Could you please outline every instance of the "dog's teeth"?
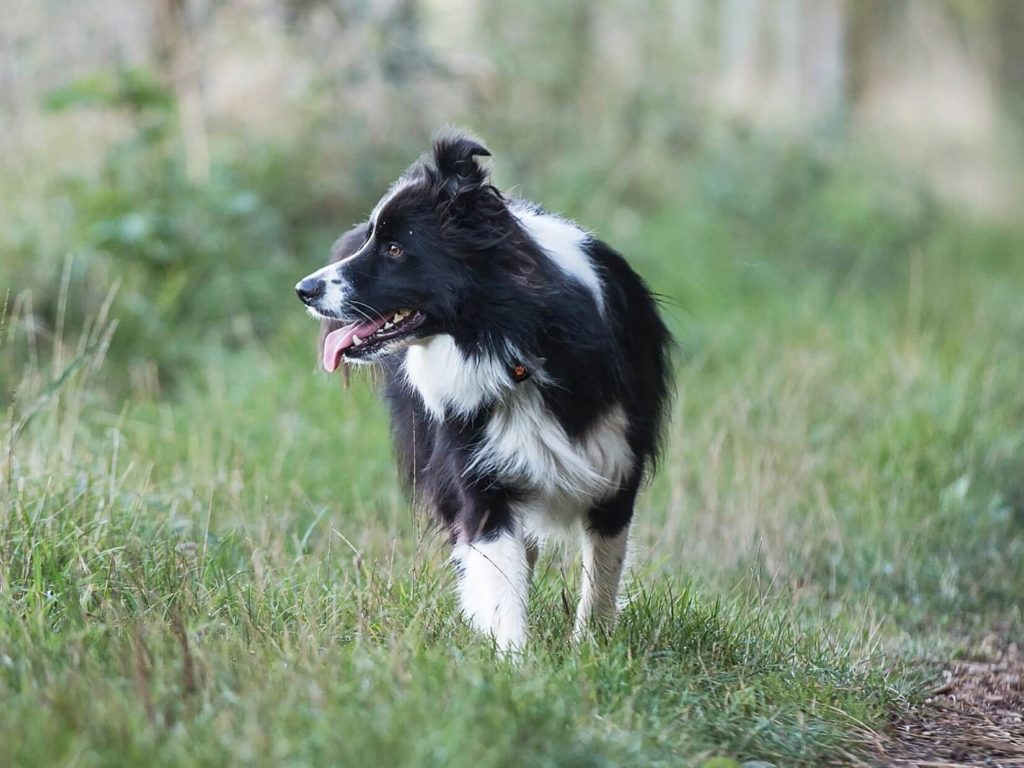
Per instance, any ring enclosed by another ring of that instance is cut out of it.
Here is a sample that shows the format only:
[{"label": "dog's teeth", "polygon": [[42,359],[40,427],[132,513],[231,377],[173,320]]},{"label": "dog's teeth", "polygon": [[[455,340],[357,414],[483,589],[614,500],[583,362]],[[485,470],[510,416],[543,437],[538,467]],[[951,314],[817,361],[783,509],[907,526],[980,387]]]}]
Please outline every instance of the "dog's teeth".
[{"label": "dog's teeth", "polygon": [[384,326],[382,327],[386,330],[387,330],[393,327],[393,323],[391,322],[385,322]]},{"label": "dog's teeth", "polygon": [[356,346],[360,346],[363,342],[358,335],[353,335],[353,345]]}]

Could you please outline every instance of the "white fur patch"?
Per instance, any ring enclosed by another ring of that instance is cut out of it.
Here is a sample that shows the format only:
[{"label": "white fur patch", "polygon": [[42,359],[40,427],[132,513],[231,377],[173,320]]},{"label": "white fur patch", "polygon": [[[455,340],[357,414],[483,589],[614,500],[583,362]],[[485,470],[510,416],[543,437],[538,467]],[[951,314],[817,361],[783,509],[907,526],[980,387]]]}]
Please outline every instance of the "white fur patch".
[{"label": "white fur patch", "polygon": [[317,299],[316,306],[308,308],[314,316],[319,317],[329,316],[333,313],[339,313],[345,308],[351,288],[341,273],[341,265],[345,262],[338,262],[322,268],[304,278],[296,287],[306,280],[315,279],[322,280],[325,285],[323,294]]},{"label": "white fur patch", "polygon": [[515,386],[504,363],[488,356],[474,361],[463,354],[450,335],[442,334],[410,345],[404,363],[406,378],[420,395],[428,411],[437,419],[443,419],[447,407],[461,415],[468,415],[485,403],[501,397]]},{"label": "white fur patch", "polygon": [[579,282],[591,292],[600,313],[604,315],[604,296],[602,282],[590,258],[582,246],[591,235],[574,223],[555,215],[544,212],[525,202],[515,202],[509,208],[529,235],[565,274]]},{"label": "white fur patch", "polygon": [[518,387],[497,405],[487,425],[484,438],[468,468],[493,473],[498,477],[537,490],[544,497],[568,496],[580,505],[586,505],[609,495],[620,487],[633,465],[633,455],[626,438],[627,419],[621,404],[616,404],[599,417],[582,440],[572,440],[545,406],[541,394],[531,382]]},{"label": "white fur patch", "polygon": [[473,627],[482,633],[493,637],[499,649],[504,652],[521,650],[525,645],[527,637],[526,613],[527,609],[529,570],[525,543],[519,536],[507,532],[490,541],[457,544],[451,556],[461,567],[458,590],[462,611]]}]

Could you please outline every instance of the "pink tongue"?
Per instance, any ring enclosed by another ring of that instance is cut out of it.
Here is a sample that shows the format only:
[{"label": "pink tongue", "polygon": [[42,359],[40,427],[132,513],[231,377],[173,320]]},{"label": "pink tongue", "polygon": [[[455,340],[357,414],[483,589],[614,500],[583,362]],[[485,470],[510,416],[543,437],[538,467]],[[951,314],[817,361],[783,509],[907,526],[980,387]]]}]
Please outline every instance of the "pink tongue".
[{"label": "pink tongue", "polygon": [[329,333],[325,339],[323,353],[323,365],[326,371],[330,373],[337,369],[342,353],[353,345],[353,337],[357,335],[364,339],[382,327],[385,321],[382,319],[378,321],[366,322],[357,322],[343,327]]}]

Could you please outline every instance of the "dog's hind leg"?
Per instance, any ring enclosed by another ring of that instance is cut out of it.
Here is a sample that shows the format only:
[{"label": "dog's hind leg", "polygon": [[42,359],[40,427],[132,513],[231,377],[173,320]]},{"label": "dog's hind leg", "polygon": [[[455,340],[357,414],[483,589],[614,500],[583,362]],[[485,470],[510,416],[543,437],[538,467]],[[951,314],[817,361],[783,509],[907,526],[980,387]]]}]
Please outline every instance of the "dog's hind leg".
[{"label": "dog's hind leg", "polygon": [[584,530],[582,549],[583,559],[580,597],[573,634],[574,640],[581,641],[592,628],[601,633],[608,633],[613,627],[617,616],[619,587],[627,555],[629,531],[639,479],[633,479],[614,496],[591,508]]},{"label": "dog's hind leg", "polygon": [[618,534],[608,536],[589,530],[585,531],[583,543],[583,566],[581,584],[581,595],[576,617],[573,636],[576,641],[582,640],[591,629],[606,634],[614,625],[618,608],[617,603],[620,581],[626,557],[629,527],[625,526]]},{"label": "dog's hind leg", "polygon": [[517,530],[503,529],[475,538],[472,542],[457,542],[452,553],[459,571],[459,594],[462,611],[475,629],[493,638],[499,650],[504,653],[522,651],[527,639],[527,604],[530,567],[526,542]]},{"label": "dog's hind leg", "polygon": [[528,567],[528,579],[532,579],[535,568],[540,552],[540,543],[534,538],[528,538],[525,543]]}]

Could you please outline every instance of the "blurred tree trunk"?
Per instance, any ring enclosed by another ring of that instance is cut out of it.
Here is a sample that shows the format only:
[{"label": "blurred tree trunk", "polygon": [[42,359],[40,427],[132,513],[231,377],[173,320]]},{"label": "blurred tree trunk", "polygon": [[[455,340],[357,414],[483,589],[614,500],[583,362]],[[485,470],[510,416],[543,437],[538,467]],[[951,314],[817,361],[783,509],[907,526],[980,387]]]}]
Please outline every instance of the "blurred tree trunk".
[{"label": "blurred tree trunk", "polygon": [[203,90],[203,67],[197,44],[197,31],[210,21],[215,5],[212,1],[202,9],[190,7],[189,0],[153,0],[157,62],[164,80],[174,92],[180,117],[180,128],[184,150],[186,173],[189,179],[195,182],[204,182],[209,178],[210,164],[210,151]]},{"label": "blurred tree trunk", "polygon": [[804,63],[804,80],[805,88],[814,112],[826,116],[833,116],[843,107],[845,94],[845,63],[844,43],[845,11],[842,0],[816,0],[805,6],[805,39],[810,43]]},{"label": "blurred tree trunk", "polygon": [[853,113],[869,94],[874,79],[888,76],[885,69],[894,65],[880,59],[894,35],[899,35],[901,30],[905,31],[906,17],[909,6],[905,3],[893,3],[886,0],[845,0],[844,14],[846,19],[845,50],[845,92],[848,112]]},{"label": "blurred tree trunk", "polygon": [[720,5],[720,15],[718,27],[720,31],[721,70],[723,85],[721,98],[727,107],[740,110],[749,105],[750,95],[756,91],[753,82],[758,72],[761,47],[760,34],[763,23],[762,0],[727,0]]},{"label": "blurred tree trunk", "polygon": [[775,15],[774,34],[774,51],[777,62],[777,75],[780,86],[788,98],[795,100],[801,98],[803,87],[803,26],[804,14],[801,0],[777,0],[778,4]]},{"label": "blurred tree trunk", "polygon": [[571,50],[569,63],[568,82],[570,93],[578,98],[584,93],[588,78],[593,53],[594,21],[595,4],[586,0],[578,0],[573,5],[571,12],[570,23],[575,32],[569,39]]},{"label": "blurred tree trunk", "polygon": [[846,18],[846,77],[845,88],[847,104],[851,112],[861,100],[869,83],[872,52],[872,43],[876,26],[878,4],[861,0],[846,0],[845,14]]},{"label": "blurred tree trunk", "polygon": [[434,69],[436,65],[424,41],[423,30],[423,14],[419,0],[398,0],[392,7],[390,11],[379,23],[379,36],[383,41],[384,48],[381,53],[381,67],[384,75],[390,82],[403,83],[429,70]]},{"label": "blurred tree trunk", "polygon": [[1024,3],[1020,0],[996,0],[993,16],[995,38],[997,42],[997,49],[995,65],[997,82],[1009,113],[1016,120],[1021,131],[1024,132]]}]

